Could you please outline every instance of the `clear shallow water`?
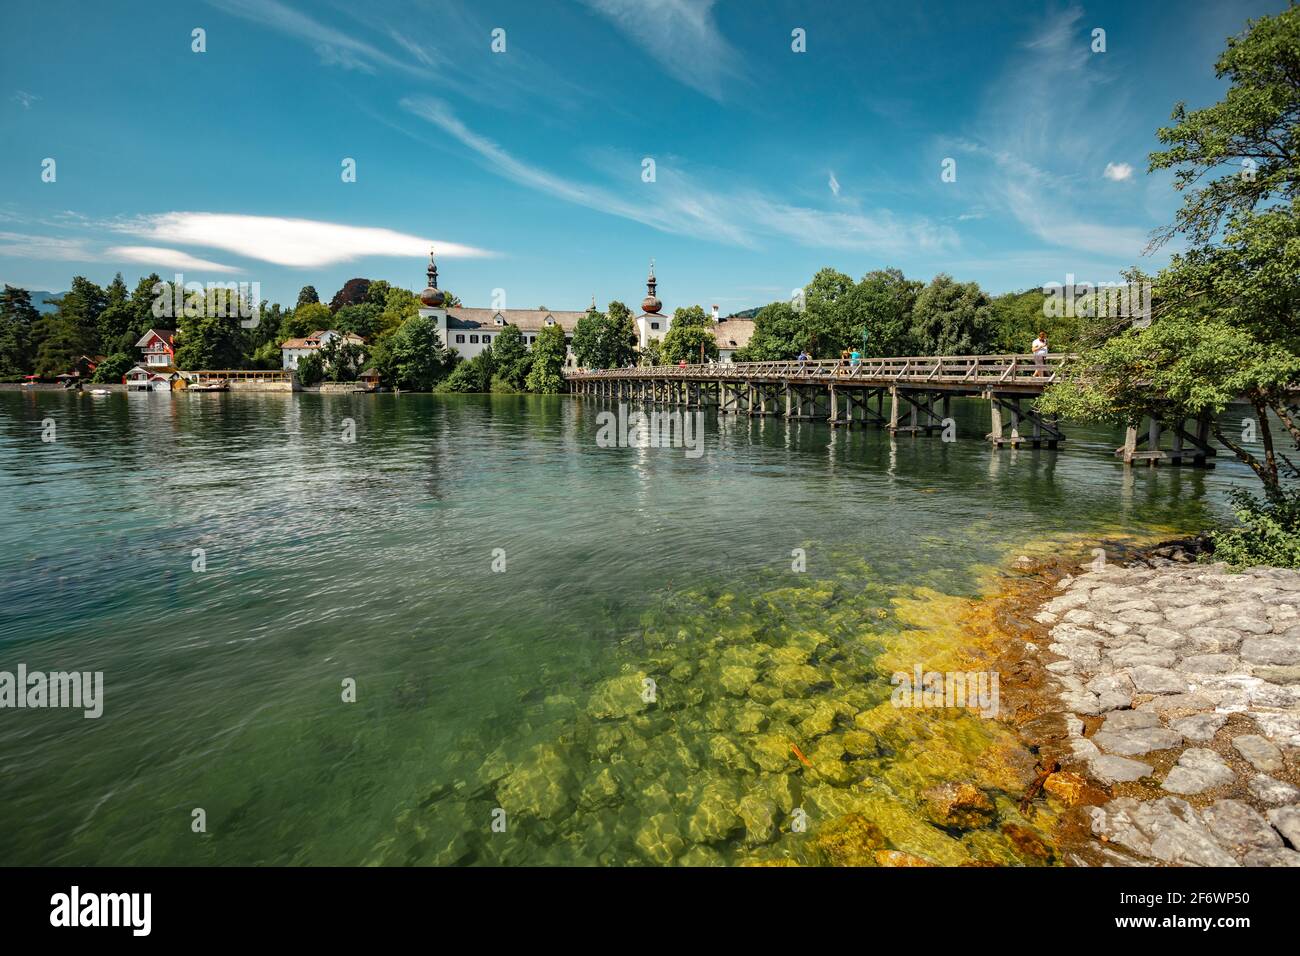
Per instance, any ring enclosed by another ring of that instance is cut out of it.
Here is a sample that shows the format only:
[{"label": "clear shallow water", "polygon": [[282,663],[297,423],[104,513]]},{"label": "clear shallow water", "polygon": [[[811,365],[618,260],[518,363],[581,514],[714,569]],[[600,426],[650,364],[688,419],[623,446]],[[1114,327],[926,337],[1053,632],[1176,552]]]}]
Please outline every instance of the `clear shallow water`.
[{"label": "clear shallow water", "polygon": [[[72,711],[0,710],[0,860],[12,863],[550,863],[821,861],[810,840],[853,813],[883,826],[886,845],[946,861],[1006,857],[993,831],[945,834],[922,820],[920,790],[967,761],[1011,821],[1014,782],[980,763],[1012,746],[989,722],[963,717],[938,726],[888,712],[889,673],[915,643],[917,607],[934,606],[938,630],[952,613],[925,593],[907,617],[894,604],[922,587],[958,597],[976,590],[978,569],[1037,539],[1119,528],[1193,530],[1224,509],[1226,488],[1250,480],[1227,460],[1215,471],[1124,469],[1111,457],[1118,435],[1073,427],[1066,452],[989,450],[986,407],[958,401],[959,442],[890,437],[876,430],[708,416],[703,458],[672,450],[597,448],[597,400],[524,396],[111,395],[0,392],[0,670],[103,670],[105,716],[91,721]],[[758,841],[754,818],[775,807],[780,829]],[[810,812],[809,833],[786,833],[793,805]],[[659,686],[655,705],[628,696],[649,675]],[[777,756],[785,742],[809,752],[814,769]],[[791,549],[807,550],[807,574],[790,572]],[[208,833],[191,832],[191,810],[206,810]],[[490,831],[494,808],[507,809],[507,833]],[[343,679],[356,679],[357,703],[340,701]],[[41,422],[55,420],[58,441],[41,443]],[[193,548],[206,549],[207,571],[192,572]],[[339,441],[347,417],[356,421],[356,444]],[[506,551],[506,573],[492,573],[495,548]],[[746,827],[730,816],[748,796]],[[812,667],[807,681],[780,667]]]}]

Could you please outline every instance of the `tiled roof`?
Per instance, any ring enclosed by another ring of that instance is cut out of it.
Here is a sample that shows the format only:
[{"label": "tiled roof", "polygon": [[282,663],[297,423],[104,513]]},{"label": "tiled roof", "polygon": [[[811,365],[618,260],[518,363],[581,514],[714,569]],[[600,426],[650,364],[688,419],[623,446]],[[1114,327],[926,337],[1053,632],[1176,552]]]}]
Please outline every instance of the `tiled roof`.
[{"label": "tiled roof", "polygon": [[583,311],[466,308],[458,307],[447,311],[447,325],[448,329],[499,331],[505,326],[496,323],[496,316],[501,316],[507,324],[514,325],[527,332],[539,331],[546,326],[546,318],[551,317],[567,332],[573,332],[578,321],[587,313]]},{"label": "tiled roof", "polygon": [[174,343],[175,331],[166,329],[150,329],[136,344],[137,349],[145,347],[150,339],[155,335],[159,337],[170,347]]},{"label": "tiled roof", "polygon": [[719,349],[735,349],[742,348],[748,345],[753,334],[754,328],[754,321],[750,319],[729,318],[718,321],[713,327],[713,332]]}]

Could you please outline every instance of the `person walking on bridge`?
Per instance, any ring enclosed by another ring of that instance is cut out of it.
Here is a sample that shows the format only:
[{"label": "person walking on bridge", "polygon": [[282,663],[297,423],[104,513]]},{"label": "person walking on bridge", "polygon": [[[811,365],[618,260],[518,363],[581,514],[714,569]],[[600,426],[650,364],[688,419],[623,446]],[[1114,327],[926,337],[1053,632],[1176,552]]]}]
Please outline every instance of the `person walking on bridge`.
[{"label": "person walking on bridge", "polygon": [[1046,363],[1046,359],[1049,353],[1047,335],[1046,331],[1039,331],[1038,335],[1031,345],[1031,350],[1034,356],[1035,366],[1034,377],[1043,377]]}]

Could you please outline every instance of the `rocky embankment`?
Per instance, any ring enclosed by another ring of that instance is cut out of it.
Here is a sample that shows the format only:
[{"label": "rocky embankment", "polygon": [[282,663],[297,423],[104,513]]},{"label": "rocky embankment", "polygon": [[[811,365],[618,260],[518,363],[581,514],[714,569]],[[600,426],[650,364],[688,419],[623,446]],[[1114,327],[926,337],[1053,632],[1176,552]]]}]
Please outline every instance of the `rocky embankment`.
[{"label": "rocky embankment", "polygon": [[1300,866],[1300,598],[1300,571],[1261,568],[1233,574],[1224,565],[1184,563],[1158,558],[1142,566],[1094,565],[1057,583],[1058,595],[1044,604],[1035,619],[1048,633],[1046,646],[1027,645],[1049,674],[1048,691],[1054,691],[1065,726],[1051,749],[1064,768],[1047,789],[1077,797],[1086,850],[1076,861],[1119,865]]}]

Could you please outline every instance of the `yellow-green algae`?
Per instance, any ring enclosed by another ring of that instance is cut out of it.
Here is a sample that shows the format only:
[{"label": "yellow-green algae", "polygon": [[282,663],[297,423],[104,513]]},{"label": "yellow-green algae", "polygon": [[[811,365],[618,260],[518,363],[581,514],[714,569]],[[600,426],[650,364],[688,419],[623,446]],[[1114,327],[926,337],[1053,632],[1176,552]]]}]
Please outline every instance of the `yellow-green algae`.
[{"label": "yellow-green algae", "polygon": [[[993,630],[979,602],[922,587],[891,594],[862,560],[838,558],[832,578],[772,577],[750,592],[704,585],[672,594],[621,644],[622,670],[570,696],[561,686],[543,698],[541,723],[513,729],[509,742],[483,752],[481,738],[466,739],[452,778],[434,784],[426,801],[400,812],[394,832],[373,853],[371,863],[508,864],[517,859],[612,865],[876,865],[880,862],[1031,865],[1060,862],[1051,842],[1059,808],[1051,798],[1040,799],[1027,817],[1018,802],[1034,775],[1034,758],[1009,726],[967,710],[898,708],[890,701],[892,672],[977,670]],[[936,818],[932,801],[952,785],[967,785],[980,795],[980,812],[956,816],[957,826]],[[992,588],[1001,569],[982,568],[979,587]],[[491,828],[496,811],[504,811],[504,833]]]}]

